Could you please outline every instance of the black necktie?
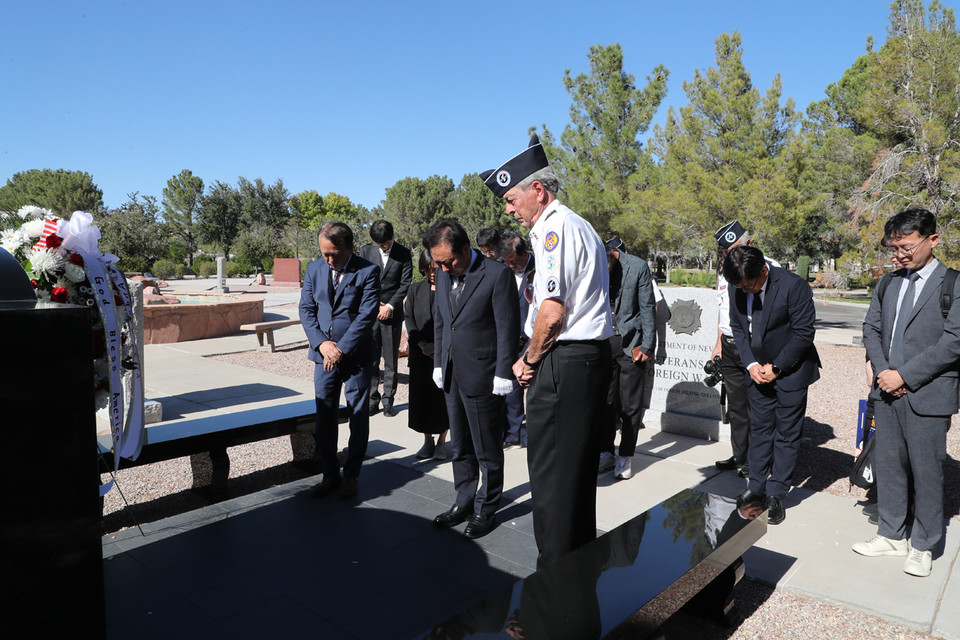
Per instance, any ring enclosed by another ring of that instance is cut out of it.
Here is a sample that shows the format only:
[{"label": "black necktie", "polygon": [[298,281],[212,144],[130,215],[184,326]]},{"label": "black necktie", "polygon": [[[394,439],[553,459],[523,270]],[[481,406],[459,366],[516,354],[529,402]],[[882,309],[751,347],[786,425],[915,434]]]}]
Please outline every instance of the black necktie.
[{"label": "black necktie", "polygon": [[463,288],[463,278],[454,276],[455,281],[450,293],[450,300],[451,310],[455,312],[458,304],[460,294]]},{"label": "black necktie", "polygon": [[755,346],[759,344],[760,324],[762,317],[762,310],[763,306],[760,292],[753,294],[751,325],[751,345]]},{"label": "black necktie", "polygon": [[900,308],[896,317],[896,324],[891,343],[888,361],[889,367],[894,369],[904,364],[905,360],[903,341],[905,328],[912,314],[912,310],[914,306],[916,283],[919,278],[918,272],[914,272],[909,275],[910,281],[901,302]]}]

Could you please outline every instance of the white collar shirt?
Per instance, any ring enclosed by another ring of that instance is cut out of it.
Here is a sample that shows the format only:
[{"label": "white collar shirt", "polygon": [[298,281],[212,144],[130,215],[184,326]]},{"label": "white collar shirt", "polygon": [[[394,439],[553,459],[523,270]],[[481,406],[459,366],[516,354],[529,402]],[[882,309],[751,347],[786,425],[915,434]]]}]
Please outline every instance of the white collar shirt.
[{"label": "white collar shirt", "polygon": [[546,299],[556,299],[564,304],[564,316],[558,340],[594,340],[607,339],[613,335],[612,320],[609,298],[609,277],[605,249],[602,242],[590,224],[555,199],[540,216],[530,231],[536,265],[533,286],[533,297],[525,328],[526,335],[533,335],[533,329],[540,303]]}]

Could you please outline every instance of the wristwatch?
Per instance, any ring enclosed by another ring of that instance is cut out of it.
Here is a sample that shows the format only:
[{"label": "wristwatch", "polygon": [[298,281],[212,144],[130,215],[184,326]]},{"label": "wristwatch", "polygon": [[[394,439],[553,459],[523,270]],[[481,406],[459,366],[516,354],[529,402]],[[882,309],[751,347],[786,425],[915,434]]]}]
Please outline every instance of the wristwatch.
[{"label": "wristwatch", "polygon": [[527,358],[525,354],[522,359],[523,363],[532,368],[536,368],[538,366],[540,361],[534,362],[530,362]]},{"label": "wristwatch", "polygon": [[779,377],[780,376],[782,371],[779,367],[772,363],[771,368],[773,374]]}]

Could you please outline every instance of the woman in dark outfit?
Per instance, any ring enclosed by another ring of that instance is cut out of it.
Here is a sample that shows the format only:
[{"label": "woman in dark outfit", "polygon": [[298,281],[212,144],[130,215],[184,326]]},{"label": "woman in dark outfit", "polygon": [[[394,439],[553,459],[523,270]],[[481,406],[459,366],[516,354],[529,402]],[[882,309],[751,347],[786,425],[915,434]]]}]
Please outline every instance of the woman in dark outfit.
[{"label": "woman in dark outfit", "polygon": [[[445,440],[449,424],[443,391],[437,387],[433,380],[434,330],[433,316],[436,264],[432,262],[428,251],[424,249],[419,258],[419,271],[426,279],[411,285],[405,301],[405,321],[408,337],[409,392],[408,425],[413,430],[424,434],[424,444],[416,454],[417,458],[443,460],[448,457]],[[438,440],[434,442],[434,435],[438,435]]]}]

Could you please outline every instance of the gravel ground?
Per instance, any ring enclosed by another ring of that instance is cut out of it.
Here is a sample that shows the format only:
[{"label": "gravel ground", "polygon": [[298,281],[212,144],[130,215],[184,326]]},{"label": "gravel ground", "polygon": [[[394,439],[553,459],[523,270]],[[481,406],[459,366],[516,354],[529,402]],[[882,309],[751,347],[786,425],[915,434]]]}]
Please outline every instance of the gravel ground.
[{"label": "gravel ground", "polygon": [[[871,616],[789,594],[745,578],[734,592],[739,612],[738,623],[729,628],[678,613],[664,629],[666,638],[692,638],[749,640],[767,638],[830,638],[836,640],[930,638],[934,637]],[[857,400],[866,395],[863,348],[818,344],[823,367],[821,380],[810,389],[804,436],[794,478],[794,485],[840,496],[862,498],[866,492],[855,487],[851,490],[847,479],[852,462],[857,415]],[[188,458],[184,458],[120,472],[120,487],[132,507],[124,511],[119,492],[111,491],[104,500],[104,532],[132,527],[131,513],[143,523],[210,504],[204,497],[190,490],[191,472]],[[291,465],[288,438],[277,438],[230,449],[232,496],[241,495],[310,475],[314,472]],[[253,351],[211,357],[229,363],[311,381],[314,365],[306,359],[306,342],[279,348],[272,354]],[[960,518],[960,435],[955,427],[948,432],[948,458],[945,469],[945,513],[952,519]],[[407,402],[405,359],[401,359],[397,403]]]}]

